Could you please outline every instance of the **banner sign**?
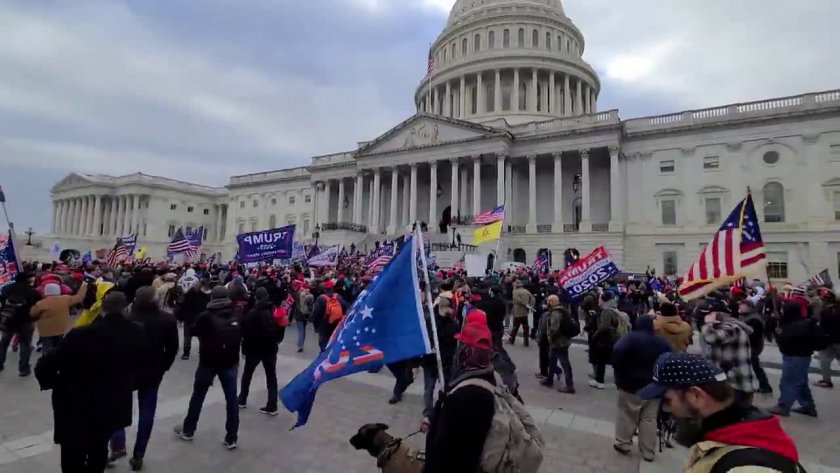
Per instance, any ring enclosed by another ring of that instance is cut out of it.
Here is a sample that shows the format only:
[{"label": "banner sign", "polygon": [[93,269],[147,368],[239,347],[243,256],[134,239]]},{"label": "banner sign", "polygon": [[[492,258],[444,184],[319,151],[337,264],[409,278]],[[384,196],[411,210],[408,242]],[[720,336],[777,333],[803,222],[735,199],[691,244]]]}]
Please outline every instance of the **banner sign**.
[{"label": "banner sign", "polygon": [[336,245],[328,248],[314,257],[310,258],[306,263],[310,266],[318,267],[327,266],[337,266],[339,257],[341,250],[341,245]]},{"label": "banner sign", "polygon": [[293,248],[292,252],[291,257],[292,262],[300,262],[306,260],[306,252],[305,245],[301,242],[297,240],[293,242]]},{"label": "banner sign", "polygon": [[13,242],[9,234],[0,234],[0,289],[13,282],[18,270],[16,255]]},{"label": "banner sign", "polygon": [[600,245],[590,253],[582,257],[560,273],[556,282],[565,289],[571,299],[578,299],[602,282],[617,274],[619,270],[604,247]]},{"label": "banner sign", "polygon": [[291,258],[293,247],[295,229],[295,225],[289,225],[289,226],[268,230],[246,233],[237,235],[237,241],[239,248],[237,255],[238,261],[242,263],[248,263],[268,261],[279,259]]}]

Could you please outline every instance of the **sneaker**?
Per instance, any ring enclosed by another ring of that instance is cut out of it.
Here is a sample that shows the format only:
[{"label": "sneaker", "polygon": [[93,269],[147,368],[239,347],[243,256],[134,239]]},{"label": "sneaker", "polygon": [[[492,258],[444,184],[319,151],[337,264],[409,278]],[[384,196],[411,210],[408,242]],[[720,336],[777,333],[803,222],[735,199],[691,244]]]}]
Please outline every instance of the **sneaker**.
[{"label": "sneaker", "polygon": [[630,455],[631,451],[629,448],[626,448],[618,444],[614,444],[613,446],[616,451],[623,455]]},{"label": "sneaker", "polygon": [[301,353],[303,352],[303,348],[298,348],[297,351],[297,353]]},{"label": "sneaker", "polygon": [[19,376],[22,377],[26,377],[30,376],[31,372],[31,370],[25,370],[27,371],[23,371],[19,372]]},{"label": "sneaker", "polygon": [[791,409],[791,412],[816,418],[818,415],[816,410],[815,407],[799,407]]},{"label": "sneaker", "polygon": [[181,357],[182,360],[189,360],[190,356],[189,354],[183,354]]},{"label": "sneaker", "polygon": [[829,389],[833,389],[834,385],[831,381],[819,380],[813,384],[814,386]]},{"label": "sneaker", "polygon": [[174,433],[182,440],[186,441],[190,441],[194,440],[194,433],[187,433],[183,431],[183,427],[180,425],[178,425],[174,427]]},{"label": "sneaker", "polygon": [[767,395],[771,395],[773,394],[773,390],[772,387],[771,387],[767,386],[769,387],[760,388],[757,392],[760,394]]},{"label": "sneaker", "polygon": [[245,409],[247,408],[247,404],[246,402],[238,401],[238,405],[239,409]]},{"label": "sneaker", "polygon": [[228,450],[233,450],[237,448],[238,446],[236,442],[234,441],[229,441],[225,440],[224,442],[223,440],[223,446]]},{"label": "sneaker", "polygon": [[559,388],[556,390],[560,393],[571,394],[575,394],[576,392],[574,388],[568,386],[564,386]]},{"label": "sneaker", "polygon": [[655,458],[655,454],[651,453],[647,453],[642,455],[644,460],[647,462],[653,462]]},{"label": "sneaker", "polygon": [[129,460],[129,465],[131,469],[131,471],[141,471],[143,466],[143,458],[138,457],[134,457]]},{"label": "sneaker", "polygon": [[597,381],[593,379],[588,382],[590,387],[592,387],[596,389],[602,390],[606,389],[606,385],[602,383],[597,382]]},{"label": "sneaker", "polygon": [[783,417],[789,417],[790,413],[790,410],[786,409],[783,408],[777,405],[772,407],[767,411],[771,414],[772,414]]},{"label": "sneaker", "polygon": [[399,403],[402,399],[402,396],[400,395],[393,395],[391,399],[389,399],[388,403],[392,405]]},{"label": "sneaker", "polygon": [[540,383],[540,385],[550,388],[554,387],[554,383],[553,379],[549,378],[544,378]]},{"label": "sneaker", "polygon": [[276,407],[272,410],[267,407],[263,407],[259,409],[259,412],[270,416],[277,416],[279,412],[277,408]]},{"label": "sneaker", "polygon": [[125,449],[114,451],[109,455],[109,456],[107,460],[109,463],[113,463],[122,458],[127,456],[127,453]]}]

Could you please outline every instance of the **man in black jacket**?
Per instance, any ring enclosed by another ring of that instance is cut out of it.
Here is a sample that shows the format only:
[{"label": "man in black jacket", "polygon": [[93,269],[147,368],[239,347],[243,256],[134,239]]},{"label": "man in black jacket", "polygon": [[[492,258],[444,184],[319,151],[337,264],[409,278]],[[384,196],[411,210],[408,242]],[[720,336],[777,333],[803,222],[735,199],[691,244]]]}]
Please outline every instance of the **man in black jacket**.
[{"label": "man in black jacket", "polygon": [[237,380],[241,331],[240,323],[236,316],[232,302],[228,297],[228,291],[223,285],[213,288],[207,310],[197,318],[193,334],[199,338],[199,364],[195,374],[194,388],[190,401],[187,415],[182,425],[176,426],[175,433],[184,441],[194,440],[194,435],[207,392],[214,378],[218,377],[224,393],[226,404],[226,435],[224,441],[224,447],[230,450],[237,448],[239,417],[237,401]]},{"label": "man in black jacket", "polygon": [[31,308],[42,298],[34,287],[35,279],[34,274],[22,272],[16,275],[15,282],[5,287],[0,294],[0,329],[3,333],[0,337],[0,372],[4,367],[8,348],[15,333],[19,338],[19,373],[22,378],[31,374],[30,360],[34,330],[33,319],[29,316]]},{"label": "man in black jacket", "polygon": [[245,357],[245,365],[242,376],[238,405],[243,409],[247,406],[247,402],[251,380],[256,367],[262,363],[266,376],[266,382],[268,393],[268,400],[266,405],[258,411],[271,416],[277,416],[278,387],[276,373],[276,364],[278,349],[278,345],[284,337],[285,328],[280,327],[273,317],[272,313],[274,305],[265,287],[259,287],[255,293],[256,300],[253,308],[245,315],[242,325],[242,352]]},{"label": "man in black jacket", "polygon": [[831,378],[831,364],[835,359],[840,360],[840,305],[838,305],[835,294],[830,290],[826,288],[820,289],[823,306],[820,312],[820,321],[819,326],[825,337],[828,344],[826,348],[820,352],[819,356],[822,379],[815,383],[816,386],[830,389],[834,387]]},{"label": "man in black jacket", "polygon": [[193,328],[198,316],[204,312],[210,300],[210,294],[211,290],[209,278],[205,276],[200,281],[199,286],[194,286],[187,290],[183,296],[183,302],[176,308],[176,317],[183,325],[183,337],[184,341],[182,359],[185,360],[189,359],[191,350],[193,333]]},{"label": "man in black jacket", "polygon": [[113,291],[103,299],[101,315],[94,324],[73,329],[65,336],[56,349],[39,360],[35,372],[42,389],[53,389],[52,399],[54,414],[54,441],[61,445],[61,466],[64,473],[104,471],[107,462],[109,437],[118,429],[132,424],[132,394],[136,382],[143,345],[143,329],[125,318],[124,313],[127,302],[124,293]]},{"label": "man in black jacket", "polygon": [[[160,309],[155,299],[155,291],[150,285],[137,289],[129,318],[143,328],[142,363],[139,365],[136,382],[139,416],[137,437],[130,464],[133,471],[142,470],[143,461],[154,423],[159,388],[165,373],[171,368],[178,351],[178,333],[176,321],[170,314]],[[112,462],[126,455],[126,440],[125,429],[118,429],[111,438],[111,455],[108,460]]]}]

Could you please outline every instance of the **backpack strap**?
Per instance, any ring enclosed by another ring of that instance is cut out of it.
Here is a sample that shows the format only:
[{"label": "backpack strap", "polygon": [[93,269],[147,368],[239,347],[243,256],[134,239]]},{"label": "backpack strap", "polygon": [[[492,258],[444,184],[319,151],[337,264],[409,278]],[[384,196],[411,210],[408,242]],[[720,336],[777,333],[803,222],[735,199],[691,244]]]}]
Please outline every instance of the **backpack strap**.
[{"label": "backpack strap", "polygon": [[491,392],[491,393],[495,393],[496,387],[492,384],[486,380],[479,378],[470,378],[459,383],[451,390],[449,394],[453,393],[462,387],[471,386],[475,386],[483,388]]},{"label": "backpack strap", "polygon": [[[753,447],[745,447],[736,449],[724,454],[714,465],[709,473],[725,473],[735,468],[747,466],[757,466],[764,467],[784,473],[806,473],[801,464],[795,462],[790,459],[770,450]],[[796,470],[790,470],[793,466]]]}]

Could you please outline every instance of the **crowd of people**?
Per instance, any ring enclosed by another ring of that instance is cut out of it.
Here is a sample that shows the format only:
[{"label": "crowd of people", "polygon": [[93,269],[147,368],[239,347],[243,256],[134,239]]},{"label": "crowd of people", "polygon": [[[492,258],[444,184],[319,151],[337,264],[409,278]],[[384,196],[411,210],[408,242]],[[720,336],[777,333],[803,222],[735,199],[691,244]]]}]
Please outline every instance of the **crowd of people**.
[{"label": "crowd of people", "polygon": [[[387,365],[395,380],[390,403],[399,403],[418,369],[423,370],[424,396],[421,429],[427,436],[425,453],[416,452],[387,434],[385,424],[367,424],[351,439],[353,445],[374,455],[385,472],[506,471],[488,467],[503,461],[523,471],[537,471],[543,438],[523,407],[517,368],[505,348],[520,341],[524,346],[537,345],[535,366],[540,383],[565,395],[575,395],[582,373],[574,373],[569,352],[573,344],[585,343],[591,368],[587,382],[592,389],[606,389],[607,368],[611,366],[618,395],[614,450],[630,455],[635,434],[643,460],[654,461],[657,436],[672,428],[677,442],[692,447],[687,465],[690,471],[723,471],[713,465],[760,465],[793,472],[799,459],[793,442],[783,431],[776,416],[818,416],[807,378],[811,357],[819,351],[823,378],[816,386],[832,389],[831,363],[840,356],[840,307],[831,288],[767,287],[762,282],[742,283],[687,303],[679,299],[675,283],[650,274],[632,279],[612,278],[578,299],[572,299],[557,283],[554,274],[520,268],[469,279],[461,269],[430,269],[431,288],[418,288],[423,299],[431,292],[432,304],[423,304],[428,323],[437,325],[437,355]],[[141,471],[153,425],[159,386],[177,357],[190,359],[194,336],[199,342],[198,366],[186,416],[174,432],[183,441],[194,440],[207,391],[217,377],[224,393],[226,408],[224,448],[237,449],[240,409],[247,409],[253,373],[260,364],[266,373],[267,401],[258,411],[271,417],[278,414],[277,352],[288,328],[295,326],[297,352],[303,351],[311,324],[321,351],[373,273],[351,255],[342,254],[337,267],[316,269],[297,264],[259,266],[147,263],[107,268],[95,261],[82,267],[63,264],[28,265],[0,294],[0,371],[5,364],[8,348],[17,343],[19,375],[28,376],[35,332],[41,356],[34,371],[42,389],[51,389],[55,423],[54,439],[61,447],[62,471],[103,471],[107,465],[128,456],[125,428],[132,423],[132,403],[136,394],[139,413],[137,438],[129,462],[133,471]],[[754,406],[755,394],[774,393],[759,360],[767,340],[774,340],[782,355],[782,374],[777,402],[766,411]],[[434,401],[438,373],[443,373],[444,394]]]}]

